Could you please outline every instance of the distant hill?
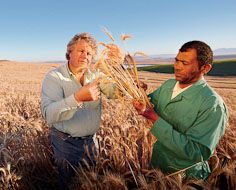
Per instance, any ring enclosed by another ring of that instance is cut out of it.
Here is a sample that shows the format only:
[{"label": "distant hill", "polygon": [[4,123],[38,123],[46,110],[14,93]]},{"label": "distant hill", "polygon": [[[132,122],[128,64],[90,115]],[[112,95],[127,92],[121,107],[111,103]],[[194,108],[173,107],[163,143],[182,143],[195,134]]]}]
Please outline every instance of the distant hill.
[{"label": "distant hill", "polygon": [[229,55],[218,55],[214,56],[214,60],[229,60],[236,59],[236,54],[231,54]]},{"label": "distant hill", "polygon": [[[236,76],[236,59],[234,60],[222,60],[214,61],[213,67],[211,70],[207,75],[214,76]],[[173,64],[165,64],[167,65],[155,64],[157,65],[143,67],[139,67],[138,70],[145,71],[161,73],[174,73],[174,71]]]},{"label": "distant hill", "polygon": [[10,60],[8,60],[0,60],[0,62],[6,62]]},{"label": "distant hill", "polygon": [[[151,55],[148,57],[140,57],[142,56],[135,57],[136,60],[138,64],[159,64],[163,63],[164,64],[169,63],[173,63],[176,55],[174,54],[158,54],[156,55]],[[221,60],[229,60],[236,59],[236,48],[220,48],[213,51],[214,56],[214,60],[216,61]]]},{"label": "distant hill", "polygon": [[215,56],[220,55],[229,55],[236,54],[236,48],[220,48],[215,50],[214,51],[214,55],[217,55]]},{"label": "distant hill", "polygon": [[58,60],[54,60],[56,61],[45,61],[42,63],[55,63],[64,64],[68,61]]},{"label": "distant hill", "polygon": [[[176,54],[155,54],[151,55],[148,55],[148,57],[139,56],[135,56],[135,61],[136,59],[137,64],[149,64],[147,65],[164,64],[173,63],[175,58]],[[214,59],[215,61],[220,60],[229,60],[236,59],[236,48],[218,48],[220,49],[216,49],[213,51],[214,55]],[[41,62],[48,63],[56,63],[63,64],[67,62],[66,60],[56,60],[52,61],[43,61]],[[11,60],[0,60],[0,62],[4,62],[9,61]],[[38,63],[41,61],[30,61],[33,62]]]}]

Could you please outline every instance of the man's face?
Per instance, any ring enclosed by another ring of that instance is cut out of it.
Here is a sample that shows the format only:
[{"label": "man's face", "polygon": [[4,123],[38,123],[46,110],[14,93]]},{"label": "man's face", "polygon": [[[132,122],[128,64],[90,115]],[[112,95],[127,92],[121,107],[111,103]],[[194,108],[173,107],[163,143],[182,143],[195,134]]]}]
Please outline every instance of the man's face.
[{"label": "man's face", "polygon": [[87,68],[91,64],[94,51],[93,50],[91,46],[84,40],[80,40],[74,45],[74,49],[71,52],[69,56],[70,56],[69,62],[69,66],[78,72],[83,70]]},{"label": "man's face", "polygon": [[200,79],[203,75],[199,67],[197,59],[197,53],[195,49],[189,49],[185,52],[180,52],[178,53],[176,58],[175,59],[174,67],[175,77],[177,81],[179,81],[180,84],[187,84],[189,85],[194,83]]}]

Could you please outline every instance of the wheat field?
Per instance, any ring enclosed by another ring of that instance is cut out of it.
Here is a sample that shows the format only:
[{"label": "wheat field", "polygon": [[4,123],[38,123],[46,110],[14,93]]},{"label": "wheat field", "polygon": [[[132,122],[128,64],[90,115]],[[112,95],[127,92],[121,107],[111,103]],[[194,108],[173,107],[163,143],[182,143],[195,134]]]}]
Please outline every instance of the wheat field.
[{"label": "wheat field", "polygon": [[[72,180],[71,189],[193,189],[197,188],[208,189],[236,189],[236,95],[236,77],[212,77],[206,76],[206,79],[213,88],[222,96],[228,107],[230,115],[229,122],[224,136],[221,140],[215,153],[209,161],[212,171],[207,183],[199,180],[186,181],[182,180],[179,174],[173,175],[165,175],[157,169],[150,169],[149,166],[152,145],[156,140],[149,132],[145,126],[150,125],[148,121],[137,114],[129,100],[109,100],[103,97],[103,109],[102,120],[100,128],[96,135],[99,146],[95,155],[96,161],[96,165],[84,167],[77,169],[77,176]],[[51,149],[48,136],[49,129],[42,117],[40,111],[40,93],[42,80],[48,71],[60,65],[56,63],[24,63],[4,61],[0,61],[0,81],[1,85],[0,92],[0,189],[58,189],[57,178],[57,172],[53,163]],[[145,72],[139,72],[140,79],[149,85],[148,92],[151,92],[166,80],[174,76],[170,74],[164,74]]]}]

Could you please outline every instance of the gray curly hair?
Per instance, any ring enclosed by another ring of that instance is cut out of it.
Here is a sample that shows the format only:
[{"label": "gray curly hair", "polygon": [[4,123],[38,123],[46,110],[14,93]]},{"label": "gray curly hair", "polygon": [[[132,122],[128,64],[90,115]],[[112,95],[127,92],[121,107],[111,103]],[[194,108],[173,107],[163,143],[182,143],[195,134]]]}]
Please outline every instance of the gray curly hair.
[{"label": "gray curly hair", "polygon": [[81,40],[85,40],[91,47],[93,50],[93,61],[95,57],[97,52],[97,46],[95,38],[90,34],[88,33],[79,33],[75,35],[70,41],[67,45],[66,59],[69,61],[70,57],[69,56],[71,52],[74,48],[74,46],[77,42]]}]

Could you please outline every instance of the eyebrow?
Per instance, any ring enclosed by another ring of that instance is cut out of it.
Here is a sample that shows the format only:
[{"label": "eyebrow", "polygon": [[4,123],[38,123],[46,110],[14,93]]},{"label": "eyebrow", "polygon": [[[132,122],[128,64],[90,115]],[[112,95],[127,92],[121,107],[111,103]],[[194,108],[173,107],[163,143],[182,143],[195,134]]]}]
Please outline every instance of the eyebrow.
[{"label": "eyebrow", "polygon": [[185,60],[181,60],[176,57],[175,56],[175,61],[179,61],[183,62]]},{"label": "eyebrow", "polygon": [[186,62],[187,63],[191,63],[188,61],[179,59],[176,57],[175,56],[175,61]]}]

